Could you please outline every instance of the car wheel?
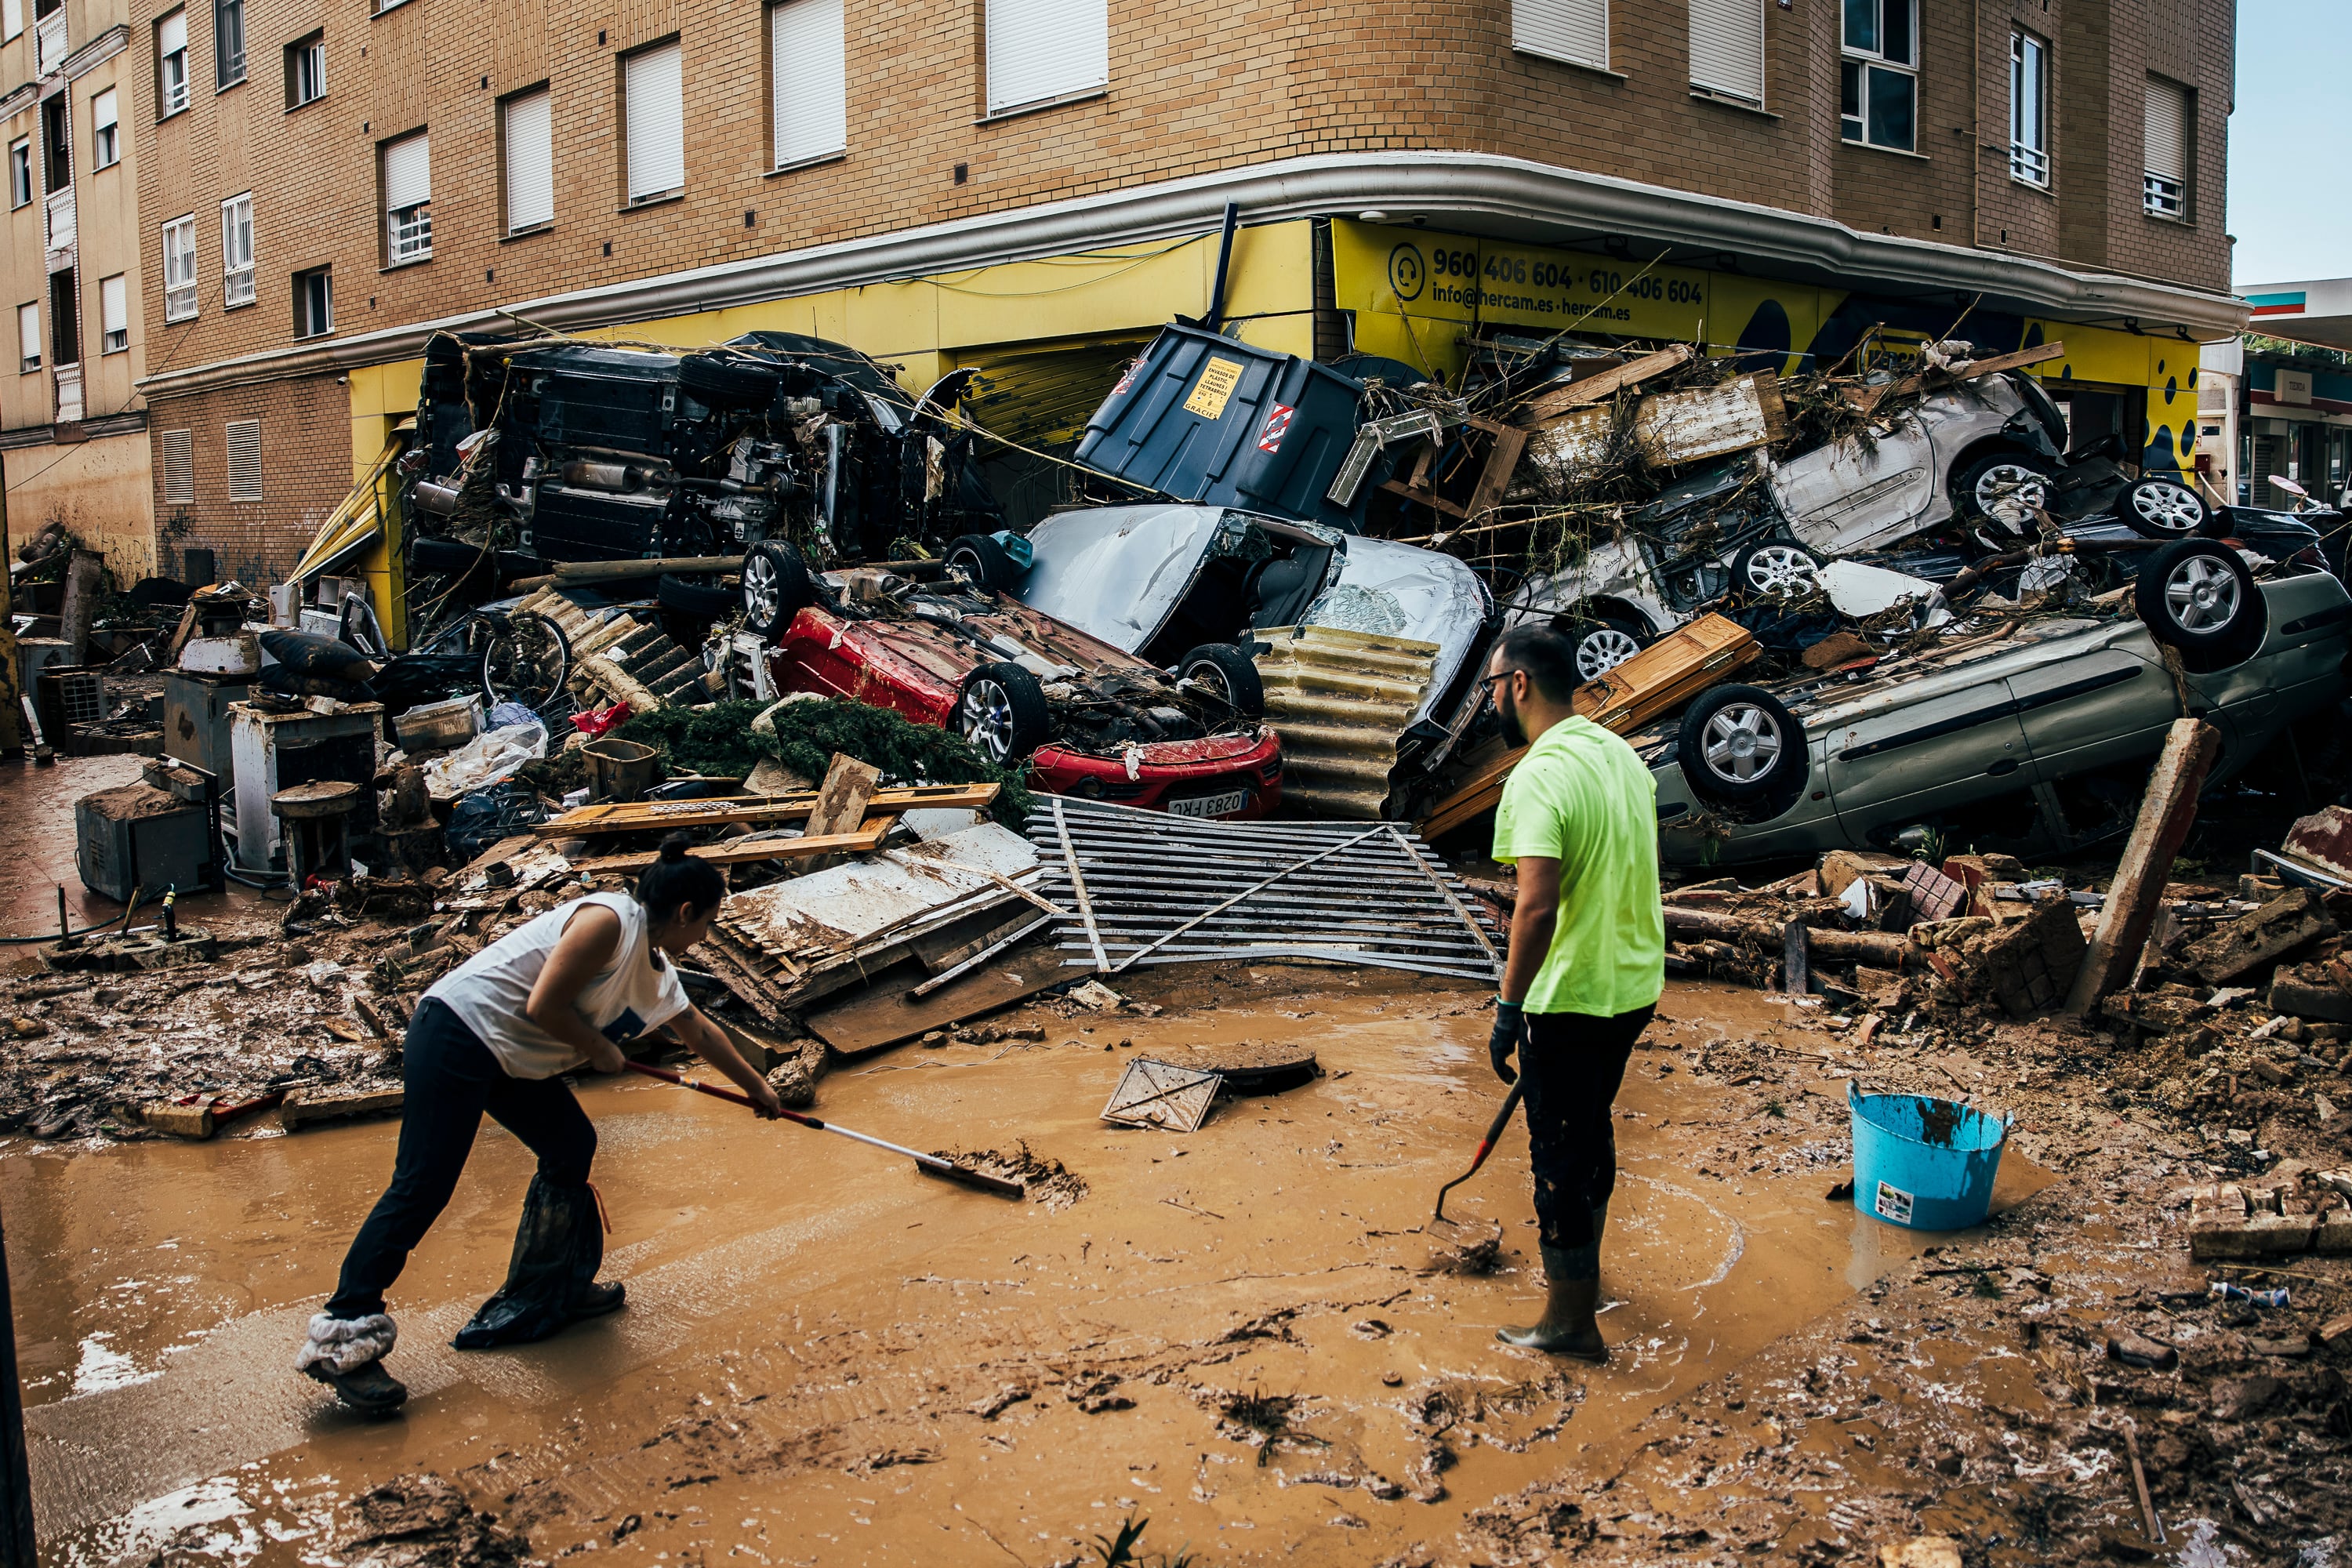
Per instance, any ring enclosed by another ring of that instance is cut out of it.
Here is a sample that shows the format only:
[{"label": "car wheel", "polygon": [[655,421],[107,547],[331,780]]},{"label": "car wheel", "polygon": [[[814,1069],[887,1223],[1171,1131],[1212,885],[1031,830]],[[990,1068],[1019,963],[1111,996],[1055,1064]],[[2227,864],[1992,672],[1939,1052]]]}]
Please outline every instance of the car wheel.
[{"label": "car wheel", "polygon": [[2155,551],[2141,567],[2135,584],[2135,604],[2140,619],[2158,641],[2189,652],[2250,655],[2261,636],[2263,617],[2259,590],[2248,567],[2235,550],[2217,542],[2189,538]]},{"label": "car wheel", "polygon": [[974,670],[963,682],[954,711],[954,729],[988,761],[1002,767],[1027,755],[1050,737],[1050,710],[1040,682],[1030,671],[1012,662],[991,662]]},{"label": "car wheel", "polygon": [[968,534],[956,537],[949,546],[945,558],[950,575],[961,577],[974,585],[1008,593],[1019,586],[1024,573],[1000,542],[984,534]]},{"label": "car wheel", "polygon": [[665,607],[698,621],[718,621],[734,613],[740,603],[738,592],[727,588],[696,582],[675,574],[664,574],[656,584],[656,601]]},{"label": "car wheel", "polygon": [[489,708],[509,700],[537,710],[546,708],[564,688],[571,655],[568,639],[556,621],[532,611],[509,614],[492,634],[483,651],[481,683]]},{"label": "car wheel", "polygon": [[2177,539],[2210,533],[2214,512],[2189,486],[2166,478],[2144,478],[2128,486],[2116,502],[2116,516],[2145,538]]},{"label": "car wheel", "polygon": [[1650,638],[1632,622],[1622,620],[1573,621],[1563,629],[1571,641],[1573,662],[1579,683],[1593,681],[1646,647]]},{"label": "car wheel", "polygon": [[1180,679],[1188,682],[1227,712],[1243,719],[1258,719],[1265,713],[1265,694],[1260,674],[1250,657],[1240,647],[1230,644],[1210,644],[1198,646],[1182,656],[1177,666]]},{"label": "car wheel", "polygon": [[1803,729],[1780,700],[1759,687],[1729,683],[1706,691],[1685,711],[1680,730],[1678,752],[1685,780],[1696,795],[1720,805],[1742,805],[1801,788],[1808,766]]},{"label": "car wheel", "polygon": [[1964,522],[1988,521],[2019,534],[2030,531],[2036,521],[2035,511],[2047,507],[2049,497],[2048,461],[2032,453],[2001,450],[1977,459],[1965,467],[1952,482],[1952,500],[1956,515]]},{"label": "car wheel", "polygon": [[746,627],[761,637],[772,637],[782,630],[800,609],[814,602],[816,595],[813,578],[800,552],[789,543],[771,540],[754,544],[745,556],[741,571],[740,592]]},{"label": "car wheel", "polygon": [[1752,597],[1796,598],[1822,591],[1821,561],[1802,545],[1785,541],[1773,541],[1751,546],[1738,556],[1733,572],[1735,585]]}]

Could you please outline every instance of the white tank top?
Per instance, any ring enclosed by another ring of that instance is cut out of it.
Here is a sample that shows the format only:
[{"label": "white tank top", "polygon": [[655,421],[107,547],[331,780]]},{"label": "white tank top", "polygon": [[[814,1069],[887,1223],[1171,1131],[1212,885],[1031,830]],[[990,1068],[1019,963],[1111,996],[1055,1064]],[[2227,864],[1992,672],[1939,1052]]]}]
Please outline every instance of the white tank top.
[{"label": "white tank top", "polygon": [[572,1069],[584,1060],[579,1052],[530,1021],[524,1011],[532,989],[571,918],[592,903],[613,910],[621,921],[621,938],[612,963],[593,977],[574,1005],[590,1026],[616,1045],[659,1026],[685,1011],[690,1004],[673,964],[656,962],[644,907],[624,894],[593,894],[548,910],[501,938],[441,978],[424,995],[445,1004],[484,1043],[511,1077],[539,1080]]}]

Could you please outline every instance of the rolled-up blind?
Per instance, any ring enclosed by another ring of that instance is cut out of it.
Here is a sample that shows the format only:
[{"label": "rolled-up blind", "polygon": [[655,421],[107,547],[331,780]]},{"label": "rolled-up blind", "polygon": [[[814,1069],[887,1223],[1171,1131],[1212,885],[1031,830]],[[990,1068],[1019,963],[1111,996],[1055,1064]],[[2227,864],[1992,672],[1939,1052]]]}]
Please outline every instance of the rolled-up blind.
[{"label": "rolled-up blind", "polygon": [[1513,48],[1602,69],[1609,66],[1608,0],[1515,0],[1511,7]]},{"label": "rolled-up blind", "polygon": [[987,108],[991,113],[1108,86],[1108,0],[986,0]]},{"label": "rolled-up blind", "polygon": [[632,202],[681,188],[685,183],[683,142],[682,47],[674,42],[630,57],[626,61],[624,86],[626,116],[627,196]]},{"label": "rolled-up blind", "polygon": [[422,205],[430,201],[429,135],[421,132],[386,145],[383,152],[383,194],[386,211],[396,211]]},{"label": "rolled-up blind", "polygon": [[549,91],[542,89],[509,100],[505,114],[507,205],[507,225],[510,233],[553,221],[554,213],[551,158],[551,99]]},{"label": "rolled-up blind", "polygon": [[2151,75],[2147,83],[2144,168],[2147,173],[2175,183],[2187,181],[2189,141],[2188,91],[2180,83]]},{"label": "rolled-up blind", "polygon": [[1689,0],[1690,79],[1693,85],[1759,105],[1765,98],[1763,0]]},{"label": "rolled-up blind", "polygon": [[846,150],[845,38],[843,0],[784,0],[771,10],[775,162],[780,166]]},{"label": "rolled-up blind", "polygon": [[187,45],[187,26],[185,13],[183,9],[168,16],[158,26],[158,47],[160,55],[166,56],[185,51]]}]

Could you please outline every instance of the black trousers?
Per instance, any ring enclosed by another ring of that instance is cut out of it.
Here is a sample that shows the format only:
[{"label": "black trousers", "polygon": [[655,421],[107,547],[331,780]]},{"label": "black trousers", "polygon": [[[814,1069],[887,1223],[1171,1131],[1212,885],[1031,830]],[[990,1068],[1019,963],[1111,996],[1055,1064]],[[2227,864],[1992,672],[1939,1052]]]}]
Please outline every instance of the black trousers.
[{"label": "black trousers", "polygon": [[569,1188],[585,1184],[597,1143],[593,1125],[562,1079],[523,1079],[510,1077],[479,1038],[444,1004],[429,998],[419,1006],[405,1033],[404,1118],[391,1184],[363,1223],[342,1265],[336,1292],[324,1310],[332,1318],[352,1320],[384,1310],[384,1291],[397,1279],[412,1252],[451,1198],[486,1111],[538,1156],[541,1178]]},{"label": "black trousers", "polygon": [[1535,1205],[1547,1271],[1553,1279],[1597,1278],[1601,1229],[1617,1173],[1612,1110],[1633,1048],[1655,1011],[1653,1005],[1609,1017],[1577,1014],[1526,1014],[1527,1037],[1519,1058],[1529,1136]]}]

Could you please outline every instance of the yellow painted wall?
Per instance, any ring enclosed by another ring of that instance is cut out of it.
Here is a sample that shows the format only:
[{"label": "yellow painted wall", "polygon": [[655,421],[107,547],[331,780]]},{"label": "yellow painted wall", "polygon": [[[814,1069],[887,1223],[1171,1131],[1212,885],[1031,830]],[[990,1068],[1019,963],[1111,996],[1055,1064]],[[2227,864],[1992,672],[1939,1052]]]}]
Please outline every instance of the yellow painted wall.
[{"label": "yellow painted wall", "polygon": [[20,448],[5,452],[6,513],[12,546],[27,540],[54,520],[60,520],[84,544],[103,553],[107,567],[122,588],[157,573],[147,433],[140,432],[77,443]]}]

